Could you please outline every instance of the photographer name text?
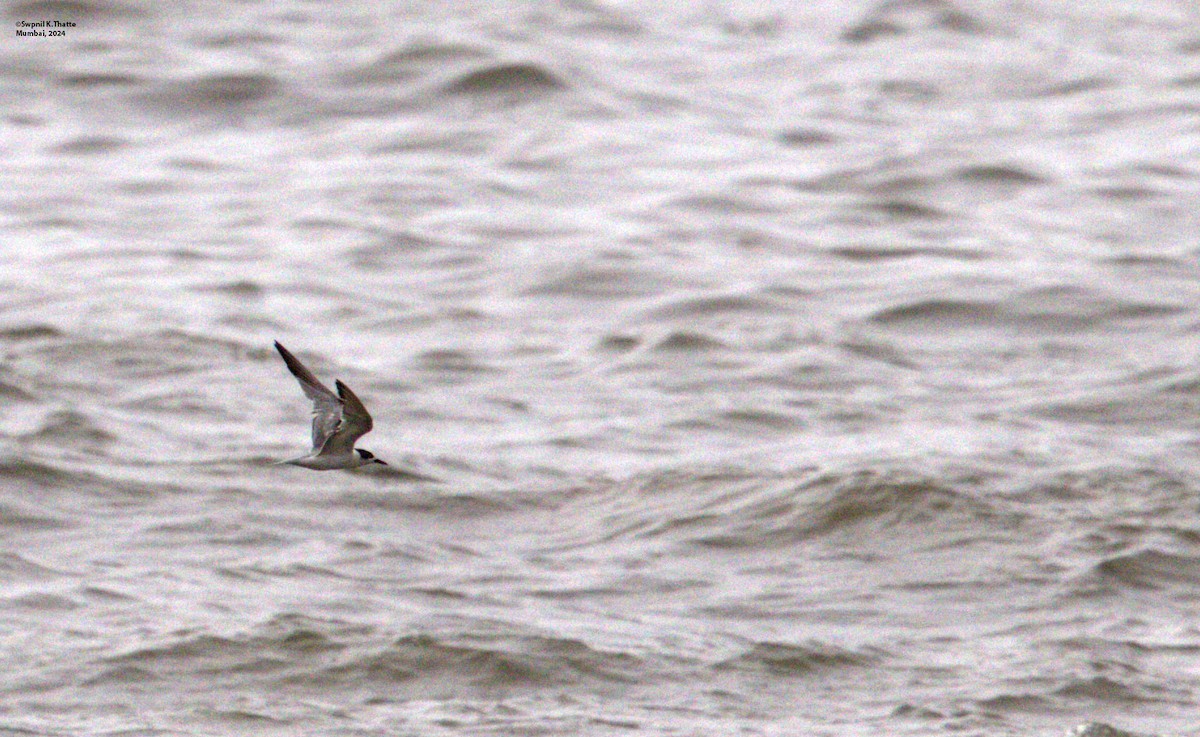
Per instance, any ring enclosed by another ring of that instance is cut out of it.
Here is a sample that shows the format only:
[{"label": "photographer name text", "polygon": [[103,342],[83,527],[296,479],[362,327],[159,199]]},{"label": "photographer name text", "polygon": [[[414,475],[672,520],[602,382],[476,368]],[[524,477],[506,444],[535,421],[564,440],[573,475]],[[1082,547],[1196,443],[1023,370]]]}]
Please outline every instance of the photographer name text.
[{"label": "photographer name text", "polygon": [[55,36],[66,37],[66,28],[73,28],[77,26],[74,22],[53,20],[43,20],[39,21],[16,21],[16,37],[51,37]]}]

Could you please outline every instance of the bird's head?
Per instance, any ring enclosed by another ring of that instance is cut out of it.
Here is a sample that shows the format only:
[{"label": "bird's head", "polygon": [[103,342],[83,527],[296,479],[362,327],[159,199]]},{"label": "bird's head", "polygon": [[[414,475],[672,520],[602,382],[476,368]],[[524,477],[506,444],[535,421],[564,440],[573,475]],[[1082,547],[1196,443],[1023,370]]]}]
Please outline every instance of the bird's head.
[{"label": "bird's head", "polygon": [[364,462],[364,465],[372,463],[375,463],[387,466],[387,463],[377,458],[369,451],[361,449],[355,449],[355,451]]}]

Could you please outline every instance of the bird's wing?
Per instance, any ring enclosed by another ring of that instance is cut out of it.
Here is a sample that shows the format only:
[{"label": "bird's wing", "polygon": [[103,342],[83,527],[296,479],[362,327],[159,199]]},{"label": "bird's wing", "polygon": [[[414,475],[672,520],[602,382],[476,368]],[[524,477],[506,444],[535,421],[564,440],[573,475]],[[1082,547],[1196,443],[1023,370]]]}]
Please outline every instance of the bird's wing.
[{"label": "bird's wing", "polygon": [[324,453],[351,452],[356,441],[373,428],[373,420],[363,404],[348,386],[338,379],[335,383],[342,405],[341,421],[336,430],[326,441],[320,452]]},{"label": "bird's wing", "polygon": [[313,402],[312,441],[314,451],[321,449],[342,423],[343,415],[343,401],[318,380],[290,351],[276,341],[275,346],[291,372],[295,376],[306,396]]}]

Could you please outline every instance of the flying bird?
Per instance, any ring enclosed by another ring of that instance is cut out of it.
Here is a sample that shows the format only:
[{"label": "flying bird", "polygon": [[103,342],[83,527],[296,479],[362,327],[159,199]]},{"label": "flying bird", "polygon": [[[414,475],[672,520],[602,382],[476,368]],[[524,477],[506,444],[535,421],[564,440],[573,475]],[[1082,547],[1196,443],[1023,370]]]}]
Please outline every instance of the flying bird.
[{"label": "flying bird", "polygon": [[278,462],[316,470],[351,469],[371,464],[389,465],[368,451],[354,447],[356,441],[373,428],[373,420],[359,398],[340,380],[335,380],[336,394],[331,391],[283,345],[276,341],[274,345],[306,395],[313,403],[312,438],[312,450],[302,457]]}]

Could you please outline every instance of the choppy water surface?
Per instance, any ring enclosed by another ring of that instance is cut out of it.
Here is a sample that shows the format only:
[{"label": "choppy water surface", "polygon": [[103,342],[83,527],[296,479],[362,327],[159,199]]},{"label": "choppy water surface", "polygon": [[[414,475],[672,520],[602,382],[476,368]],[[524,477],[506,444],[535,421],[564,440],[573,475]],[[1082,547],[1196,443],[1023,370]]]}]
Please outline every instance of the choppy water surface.
[{"label": "choppy water surface", "polygon": [[[1200,17],[1181,3],[950,2],[417,4],[46,2],[8,3],[4,19],[75,21],[66,38],[8,38],[0,48],[0,690],[2,734],[593,735],[1200,735],[1199,231]],[[308,405],[270,346],[281,339],[326,380],[345,379],[374,411],[377,429],[361,443],[394,465],[377,473],[317,473],[268,465],[305,449]]]}]

